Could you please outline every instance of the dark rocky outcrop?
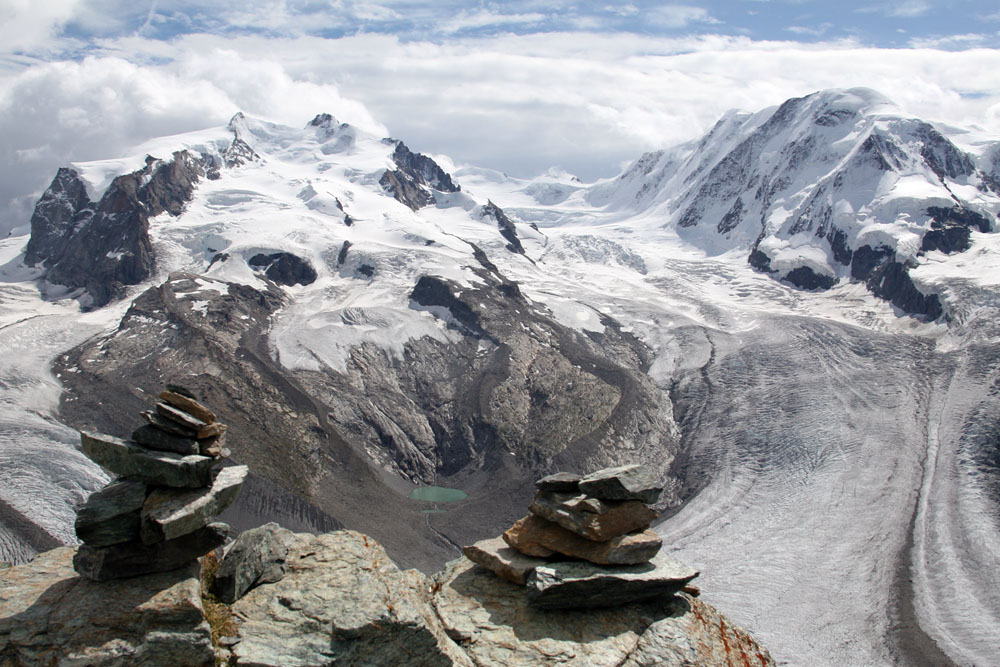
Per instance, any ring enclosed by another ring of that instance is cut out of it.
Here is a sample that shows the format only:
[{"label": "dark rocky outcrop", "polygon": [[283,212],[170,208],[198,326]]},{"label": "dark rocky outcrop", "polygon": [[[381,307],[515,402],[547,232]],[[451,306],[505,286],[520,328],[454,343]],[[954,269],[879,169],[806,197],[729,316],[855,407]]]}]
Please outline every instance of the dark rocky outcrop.
[{"label": "dark rocky outcrop", "polygon": [[287,286],[312,284],[317,279],[317,273],[308,261],[288,252],[279,252],[268,254],[256,254],[248,260],[248,264],[255,270],[263,271],[267,278],[276,283]]},{"label": "dark rocky outcrop", "polygon": [[512,220],[506,215],[502,209],[490,200],[487,205],[483,207],[481,215],[485,218],[490,218],[495,220],[501,235],[508,242],[506,247],[509,251],[521,254],[526,253],[517,235],[516,228]]},{"label": "dark rocky outcrop", "polygon": [[379,182],[386,191],[397,200],[415,211],[435,201],[432,190],[449,193],[460,192],[460,187],[453,182],[450,176],[432,159],[420,153],[414,153],[401,141],[385,140],[389,143],[396,143],[392,158],[397,170],[386,170]]},{"label": "dark rocky outcrop", "polygon": [[992,231],[992,225],[989,219],[983,214],[973,210],[959,206],[949,208],[943,207],[929,207],[926,212],[931,218],[931,229],[924,234],[921,244],[921,251],[928,251],[937,250],[947,253],[963,252],[971,248],[971,229],[986,233]]},{"label": "dark rocky outcrop", "polygon": [[242,533],[227,549],[213,580],[212,591],[222,601],[228,603],[235,602],[257,584],[278,582],[284,575],[286,570],[285,565],[288,549],[293,540],[293,534],[276,523],[271,522]]},{"label": "dark rocky outcrop", "polygon": [[888,301],[906,313],[922,316],[929,320],[935,320],[943,315],[944,310],[937,294],[926,294],[917,288],[909,274],[905,265],[896,261],[890,261],[881,265],[870,274],[866,281],[869,290],[875,295]]},{"label": "dark rocky outcrop", "polygon": [[115,178],[98,202],[90,202],[80,176],[73,169],[61,169],[36,206],[31,223],[32,230],[25,257],[26,263],[43,265],[47,282],[87,291],[89,306],[99,307],[120,296],[126,286],[140,283],[151,275],[154,259],[148,232],[150,218],[165,212],[177,217],[191,198],[197,181],[205,174],[202,160],[186,151],[179,151],[168,163],[148,156],[144,169]]},{"label": "dark rocky outcrop", "polygon": [[837,281],[834,276],[819,274],[809,267],[805,266],[801,266],[789,271],[783,279],[801,289],[812,290],[824,290],[833,287]]}]

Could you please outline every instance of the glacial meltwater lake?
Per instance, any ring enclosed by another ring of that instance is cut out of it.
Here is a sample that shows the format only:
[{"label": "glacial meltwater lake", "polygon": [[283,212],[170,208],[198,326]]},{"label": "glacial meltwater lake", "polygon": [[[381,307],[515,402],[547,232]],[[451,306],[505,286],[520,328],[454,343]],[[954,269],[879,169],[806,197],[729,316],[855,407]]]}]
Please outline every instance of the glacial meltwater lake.
[{"label": "glacial meltwater lake", "polygon": [[447,503],[463,500],[468,497],[464,491],[452,488],[432,486],[415,488],[409,495],[410,500]]}]

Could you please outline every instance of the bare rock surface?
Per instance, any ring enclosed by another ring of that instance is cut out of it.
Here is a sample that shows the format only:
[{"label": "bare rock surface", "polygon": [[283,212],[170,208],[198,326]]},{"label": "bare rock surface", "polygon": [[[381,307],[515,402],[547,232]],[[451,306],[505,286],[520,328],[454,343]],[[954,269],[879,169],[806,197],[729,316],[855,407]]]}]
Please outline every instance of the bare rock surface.
[{"label": "bare rock surface", "polygon": [[581,493],[604,500],[636,500],[652,505],[658,501],[663,485],[657,480],[648,467],[634,464],[607,468],[588,475],[579,480],[578,487]]},{"label": "bare rock surface", "polygon": [[169,451],[183,455],[200,454],[200,447],[198,441],[191,437],[183,437],[166,432],[151,423],[138,427],[132,434],[132,440],[146,447],[162,451]]},{"label": "bare rock surface", "polygon": [[80,576],[73,570],[74,547],[63,547],[43,553],[30,563],[0,570],[0,664],[6,666],[65,665],[98,667],[139,666],[206,667],[215,663],[209,627],[205,621],[196,566],[119,581],[97,583]]},{"label": "bare rock surface", "polygon": [[233,603],[254,586],[263,583],[273,583],[279,581],[285,574],[285,565],[289,544],[294,540],[293,533],[273,522],[243,532],[227,550],[215,575],[213,583],[213,592],[222,602]]},{"label": "bare rock surface", "polygon": [[477,665],[603,667],[625,665],[633,667],[712,665],[722,667],[770,666],[775,664],[767,651],[742,629],[734,626],[707,604],[685,595],[672,595],[605,610],[545,610],[532,606],[528,601],[523,587],[504,581],[465,559],[450,562],[435,578],[433,604],[447,632]]},{"label": "bare rock surface", "polygon": [[150,544],[179,537],[195,531],[206,525],[233,502],[241,490],[249,470],[247,466],[231,466],[220,469],[211,486],[205,488],[179,492],[175,489],[156,489],[146,499],[141,512],[141,536],[144,543]]},{"label": "bare rock surface", "polygon": [[503,534],[503,538],[507,544],[525,554],[544,557],[557,553],[570,557],[583,559],[593,563],[609,565],[623,565],[645,563],[655,556],[660,549],[662,540],[655,532],[649,529],[616,537],[604,542],[590,540],[531,513],[517,522]]},{"label": "bare rock surface", "polygon": [[538,492],[529,508],[531,512],[566,529],[590,540],[599,541],[607,541],[615,537],[641,529],[646,529],[658,514],[640,501],[602,501],[582,495],[542,492]]},{"label": "bare rock surface", "polygon": [[228,533],[228,525],[221,523],[211,523],[204,527],[175,539],[148,545],[136,541],[104,547],[95,547],[85,544],[80,546],[74,559],[75,571],[96,581],[107,581],[113,579],[132,577],[155,572],[163,572],[183,567],[201,556],[225,543]]},{"label": "bare rock surface", "polygon": [[651,562],[628,566],[605,567],[582,561],[564,561],[548,563],[535,568],[527,582],[527,595],[532,604],[541,608],[552,609],[576,609],[598,607],[612,607],[651,598],[668,597],[680,591],[684,586],[698,575],[698,571],[664,554],[659,554]]},{"label": "bare rock surface", "polygon": [[470,560],[490,570],[500,577],[515,584],[524,585],[533,570],[540,565],[544,565],[547,561],[527,555],[507,545],[502,538],[492,538],[477,542],[472,545],[463,547],[463,554]]},{"label": "bare rock surface", "polygon": [[139,538],[140,522],[140,511],[146,498],[147,487],[144,483],[128,480],[118,480],[92,494],[78,511],[74,529],[78,538],[93,546],[107,546]]},{"label": "bare rock surface", "polygon": [[182,456],[174,453],[148,450],[134,443],[110,436],[81,432],[81,441],[84,454],[103,467],[118,475],[162,486],[200,488],[210,484],[212,468],[218,463],[209,457],[197,455]]},{"label": "bare rock surface", "polygon": [[240,641],[231,649],[239,665],[294,667],[325,664],[442,666],[475,664],[450,640],[430,604],[428,579],[416,571],[400,571],[377,542],[362,534],[351,531],[339,531],[317,536],[297,534],[286,556],[286,572],[279,582],[257,586],[233,605],[233,613],[242,620],[239,631]]}]

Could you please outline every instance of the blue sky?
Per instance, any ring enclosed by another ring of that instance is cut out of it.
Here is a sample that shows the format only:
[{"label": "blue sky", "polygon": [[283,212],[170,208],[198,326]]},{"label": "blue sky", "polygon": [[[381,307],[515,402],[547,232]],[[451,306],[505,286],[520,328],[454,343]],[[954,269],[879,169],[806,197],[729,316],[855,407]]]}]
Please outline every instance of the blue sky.
[{"label": "blue sky", "polygon": [[527,177],[558,167],[588,180],[612,176],[643,152],[698,138],[728,109],[758,110],[824,88],[865,86],[881,91],[907,112],[954,127],[972,128],[968,141],[1000,136],[1000,8],[977,0],[907,0],[869,3],[802,0],[735,0],[728,2],[627,3],[518,0],[504,3],[409,0],[219,0],[215,2],[91,0],[0,0],[0,230],[25,229],[34,201],[59,166],[72,162],[117,157],[149,138],[223,124],[237,111],[300,127],[318,112],[403,140],[415,150]]},{"label": "blue sky", "polygon": [[64,35],[83,39],[140,34],[146,38],[165,39],[195,32],[229,35],[246,34],[281,36],[305,34],[336,38],[364,32],[396,35],[406,40],[437,40],[504,33],[523,34],[558,31],[631,32],[644,35],[671,36],[704,33],[749,37],[755,40],[792,40],[808,42],[848,39],[870,46],[905,47],[932,41],[953,48],[975,44],[988,46],[1000,29],[1000,8],[978,0],[903,0],[891,2],[837,2],[806,0],[737,0],[709,2],[663,3],[642,1],[581,3],[577,2],[520,0],[513,2],[422,2],[413,0],[372,2],[230,2],[200,3],[155,1],[124,3],[107,0],[78,3],[78,12],[63,25]]}]

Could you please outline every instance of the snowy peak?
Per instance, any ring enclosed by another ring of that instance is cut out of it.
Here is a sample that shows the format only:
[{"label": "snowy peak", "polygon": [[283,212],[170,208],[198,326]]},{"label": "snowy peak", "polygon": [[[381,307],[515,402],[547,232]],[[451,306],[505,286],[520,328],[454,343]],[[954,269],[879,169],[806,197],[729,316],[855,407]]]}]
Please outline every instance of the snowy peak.
[{"label": "snowy peak", "polygon": [[[587,200],[612,210],[654,213],[687,241],[713,254],[735,249],[747,249],[751,265],[807,289],[828,288],[845,279],[871,280],[875,269],[888,261],[915,266],[922,254],[932,250],[951,252],[968,248],[971,231],[995,231],[1000,202],[1000,188],[993,174],[976,167],[976,158],[964,152],[932,125],[902,111],[879,93],[866,89],[821,91],[754,114],[729,113],[699,142],[644,155],[614,181],[593,187]],[[918,314],[936,317],[941,312],[933,303]],[[881,263],[869,267],[873,253],[881,256]],[[855,261],[854,254],[862,248],[863,261]]]}]

